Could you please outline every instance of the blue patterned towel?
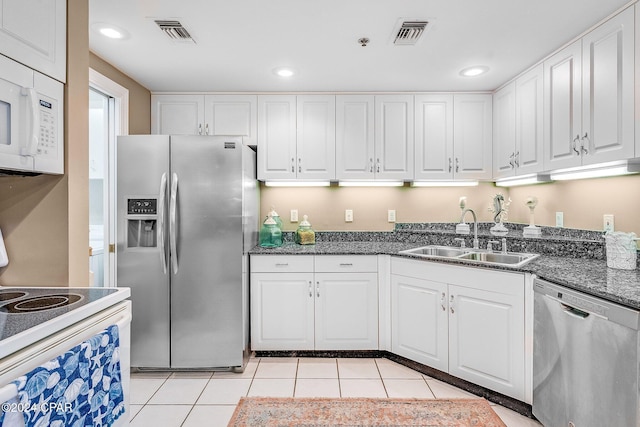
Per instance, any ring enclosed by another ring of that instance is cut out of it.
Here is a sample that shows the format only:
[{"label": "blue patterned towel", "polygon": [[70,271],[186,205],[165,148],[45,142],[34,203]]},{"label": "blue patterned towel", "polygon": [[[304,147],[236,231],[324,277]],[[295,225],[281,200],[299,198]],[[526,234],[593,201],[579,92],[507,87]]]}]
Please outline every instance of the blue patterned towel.
[{"label": "blue patterned towel", "polygon": [[[108,427],[125,412],[124,394],[121,381],[118,328],[115,324],[97,335],[14,381],[18,389],[18,408],[24,412],[24,422],[26,427],[90,427],[97,426]],[[0,413],[0,426],[4,426],[4,413]]]}]

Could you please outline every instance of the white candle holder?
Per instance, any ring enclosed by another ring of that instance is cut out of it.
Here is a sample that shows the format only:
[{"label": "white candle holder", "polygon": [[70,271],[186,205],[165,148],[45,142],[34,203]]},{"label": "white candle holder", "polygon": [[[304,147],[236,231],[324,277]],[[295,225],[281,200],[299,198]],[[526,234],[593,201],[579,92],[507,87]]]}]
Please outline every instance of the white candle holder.
[{"label": "white candle holder", "polygon": [[541,231],[540,227],[535,226],[534,215],[534,211],[538,201],[536,197],[531,197],[527,199],[526,204],[530,211],[530,222],[529,226],[524,227],[523,232],[523,237],[541,237]]}]

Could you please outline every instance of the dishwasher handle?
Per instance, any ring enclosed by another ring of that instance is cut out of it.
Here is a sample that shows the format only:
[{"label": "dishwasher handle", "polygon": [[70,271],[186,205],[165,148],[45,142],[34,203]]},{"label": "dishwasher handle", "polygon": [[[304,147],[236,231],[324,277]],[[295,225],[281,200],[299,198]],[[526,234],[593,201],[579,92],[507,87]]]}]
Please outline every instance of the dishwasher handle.
[{"label": "dishwasher handle", "polygon": [[559,303],[562,307],[563,311],[567,314],[573,317],[581,319],[585,319],[590,316],[590,313],[584,311],[568,305],[564,303],[560,302]]}]

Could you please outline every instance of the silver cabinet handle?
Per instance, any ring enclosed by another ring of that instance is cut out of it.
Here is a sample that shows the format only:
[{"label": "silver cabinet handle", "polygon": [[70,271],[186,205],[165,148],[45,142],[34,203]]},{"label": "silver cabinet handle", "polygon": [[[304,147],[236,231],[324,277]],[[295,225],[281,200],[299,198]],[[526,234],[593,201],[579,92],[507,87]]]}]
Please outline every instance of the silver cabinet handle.
[{"label": "silver cabinet handle", "polygon": [[290,264],[286,263],[276,263],[275,266],[278,267],[286,267]]},{"label": "silver cabinet handle", "polygon": [[573,142],[573,147],[572,145],[573,151],[575,151],[577,155],[580,155],[580,151],[577,148],[577,144],[580,138],[578,134],[574,139]]},{"label": "silver cabinet handle", "polygon": [[291,172],[294,173],[295,173],[295,158],[292,157],[291,162]]},{"label": "silver cabinet handle", "polygon": [[313,295],[312,286],[312,282],[310,281],[307,283],[309,284],[308,289],[309,293],[309,297],[311,297],[312,299]]},{"label": "silver cabinet handle", "polygon": [[163,274],[167,274],[167,262],[165,244],[165,239],[164,230],[166,201],[167,179],[167,174],[163,172],[160,185],[158,205],[158,225],[157,236],[160,252]]},{"label": "silver cabinet handle", "polygon": [[377,165],[376,168],[376,172],[379,173],[380,173],[381,167],[380,163],[380,159],[378,157],[376,160]]},{"label": "silver cabinet handle", "polygon": [[450,307],[450,311],[453,315],[455,313],[454,308],[454,295],[451,295],[450,297],[450,301],[449,303]]},{"label": "silver cabinet handle", "polygon": [[442,293],[441,300],[440,302],[442,310],[442,311],[446,311],[445,303],[446,301],[446,295],[443,291]]},{"label": "silver cabinet handle", "polygon": [[586,147],[585,149],[585,139],[587,143],[588,146],[590,143],[590,141],[588,137],[588,133],[587,135],[586,131],[582,139],[581,150],[585,155],[589,155],[589,151]]},{"label": "silver cabinet handle", "polygon": [[455,162],[456,163],[455,168],[455,172],[458,173],[459,171],[459,159],[460,158],[456,157]]},{"label": "silver cabinet handle", "polygon": [[353,265],[353,263],[340,263],[339,266],[342,267],[352,267]]},{"label": "silver cabinet handle", "polygon": [[170,218],[169,229],[170,247],[172,263],[172,269],[174,274],[177,274],[178,270],[178,264],[177,241],[178,236],[177,223],[177,203],[178,181],[178,175],[174,172],[172,176],[172,181],[170,199]]},{"label": "silver cabinet handle", "polygon": [[301,158],[298,158],[298,172],[302,172],[301,163]]},{"label": "silver cabinet handle", "polygon": [[374,167],[373,157],[372,159],[371,157],[369,161],[370,163],[370,167],[369,169],[370,173],[373,173]]},{"label": "silver cabinet handle", "polygon": [[320,296],[320,289],[319,285],[320,283],[318,280],[316,283],[316,294],[319,299]]},{"label": "silver cabinet handle", "polygon": [[202,135],[202,124],[198,124],[198,135]]},{"label": "silver cabinet handle", "polygon": [[452,159],[450,156],[449,159],[448,172],[452,172]]},{"label": "silver cabinet handle", "polygon": [[519,157],[520,153],[518,150],[515,154],[514,160],[515,164],[516,167],[520,167],[520,162]]},{"label": "silver cabinet handle", "polygon": [[514,169],[515,167],[515,153],[512,153],[509,157],[509,163],[511,168]]},{"label": "silver cabinet handle", "polygon": [[205,126],[205,135],[209,135],[209,127],[208,122]]}]

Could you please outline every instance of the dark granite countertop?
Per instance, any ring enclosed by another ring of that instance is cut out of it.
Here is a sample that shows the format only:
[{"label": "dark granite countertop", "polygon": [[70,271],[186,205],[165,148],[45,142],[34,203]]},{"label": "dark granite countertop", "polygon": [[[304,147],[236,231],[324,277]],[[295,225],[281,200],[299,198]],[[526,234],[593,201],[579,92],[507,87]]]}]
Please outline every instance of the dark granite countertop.
[{"label": "dark granite countertop", "polygon": [[[282,247],[274,248],[266,248],[256,247],[249,252],[253,255],[377,255],[381,254],[406,257],[433,262],[443,262],[482,268],[486,268],[533,273],[542,279],[629,307],[640,310],[640,269],[630,270],[623,270],[608,268],[604,255],[604,243],[598,240],[596,232],[586,232],[576,236],[543,236],[542,238],[526,239],[516,235],[507,236],[510,251],[540,253],[539,257],[520,268],[505,266],[491,266],[474,262],[451,259],[422,258],[414,255],[399,254],[400,251],[430,244],[454,245],[453,238],[459,237],[447,230],[437,229],[408,230],[400,228],[393,232],[330,232],[320,233],[319,238],[315,245],[298,245],[292,242],[289,235]],[[495,239],[489,235],[480,238]],[[486,246],[481,239],[481,248]]]}]

